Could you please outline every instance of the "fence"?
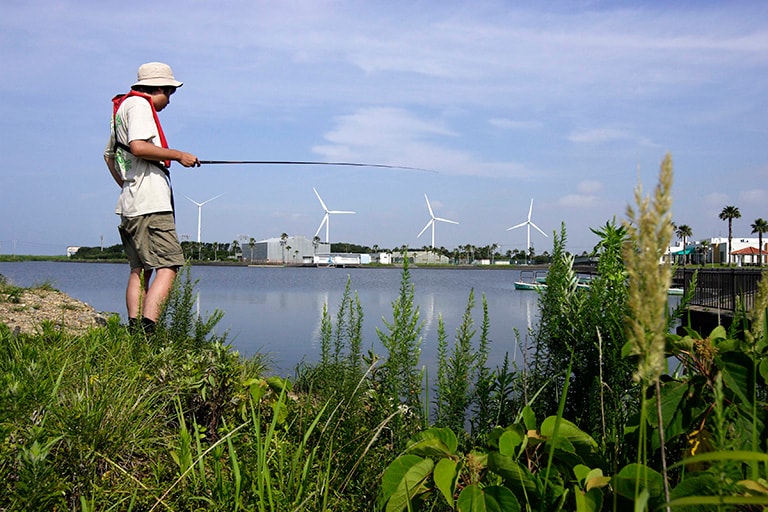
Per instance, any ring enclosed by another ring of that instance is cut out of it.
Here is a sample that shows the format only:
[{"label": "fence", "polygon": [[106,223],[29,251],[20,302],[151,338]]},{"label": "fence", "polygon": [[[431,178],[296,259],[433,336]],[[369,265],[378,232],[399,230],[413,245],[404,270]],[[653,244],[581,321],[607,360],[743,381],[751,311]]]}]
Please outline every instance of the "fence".
[{"label": "fence", "polygon": [[692,277],[697,272],[696,288],[690,304],[691,307],[709,308],[724,312],[735,312],[737,308],[743,307],[749,311],[753,306],[761,274],[761,269],[753,268],[709,268],[693,268],[677,269],[674,278],[675,282],[681,284],[686,291],[690,288]]}]

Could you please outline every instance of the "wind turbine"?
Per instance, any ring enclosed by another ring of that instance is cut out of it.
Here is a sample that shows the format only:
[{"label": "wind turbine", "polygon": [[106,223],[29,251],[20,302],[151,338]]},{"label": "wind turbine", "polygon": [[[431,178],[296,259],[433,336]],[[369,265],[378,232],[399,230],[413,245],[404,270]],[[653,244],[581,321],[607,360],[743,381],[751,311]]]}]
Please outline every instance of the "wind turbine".
[{"label": "wind turbine", "polygon": [[314,236],[317,236],[324,225],[325,225],[325,243],[330,243],[329,234],[329,220],[331,214],[353,214],[357,212],[351,211],[329,210],[323,201],[316,189],[313,187],[314,192],[321,204],[325,212],[322,220]]},{"label": "wind turbine", "polygon": [[434,216],[433,210],[426,194],[425,193],[425,197],[429,212],[431,218],[425,226],[417,236],[418,239],[431,225],[432,230],[431,235],[431,246],[433,250],[435,246],[435,222],[440,221],[454,224],[458,224],[458,222]]},{"label": "wind turbine", "polygon": [[201,203],[195,201],[187,196],[186,197],[198,207],[198,221],[197,238],[197,242],[199,246],[201,239],[201,228],[202,206],[222,196],[223,193],[216,196]]},{"label": "wind turbine", "polygon": [[546,233],[543,231],[531,221],[532,210],[533,202],[533,197],[530,204],[528,216],[526,221],[511,227],[506,230],[508,231],[513,230],[517,228],[522,227],[527,225],[527,235],[526,258],[526,264],[528,260],[528,253],[531,247],[530,238],[531,230],[530,232],[531,225],[543,235],[547,237]]}]

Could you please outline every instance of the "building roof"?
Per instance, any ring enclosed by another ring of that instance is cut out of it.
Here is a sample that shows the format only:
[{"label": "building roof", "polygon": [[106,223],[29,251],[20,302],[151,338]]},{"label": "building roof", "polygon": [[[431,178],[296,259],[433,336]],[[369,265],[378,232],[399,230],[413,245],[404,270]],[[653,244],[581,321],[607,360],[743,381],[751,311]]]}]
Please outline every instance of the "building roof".
[{"label": "building roof", "polygon": [[768,254],[768,252],[764,251],[761,252],[759,249],[751,246],[730,252],[733,255],[751,255]]}]

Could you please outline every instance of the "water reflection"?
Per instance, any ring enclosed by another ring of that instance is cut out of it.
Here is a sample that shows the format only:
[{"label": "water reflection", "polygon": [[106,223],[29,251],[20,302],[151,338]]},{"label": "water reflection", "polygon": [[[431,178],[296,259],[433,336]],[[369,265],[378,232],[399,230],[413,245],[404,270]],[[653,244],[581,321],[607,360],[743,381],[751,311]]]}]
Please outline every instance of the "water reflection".
[{"label": "water reflection", "polygon": [[[392,322],[392,304],[398,297],[402,274],[400,269],[338,269],[195,267],[191,269],[191,278],[198,281],[195,310],[206,317],[216,310],[224,311],[224,317],[216,329],[219,334],[227,332],[232,345],[245,355],[266,351],[270,353],[276,365],[288,372],[302,359],[313,361],[318,359],[323,306],[327,304],[329,313],[334,321],[348,278],[351,282],[351,292],[358,295],[364,315],[362,351],[383,352],[375,329],[388,330],[383,321]],[[513,331],[518,330],[524,343],[529,328],[537,323],[537,293],[514,290],[513,282],[520,274],[512,270],[462,270],[410,269],[415,292],[414,305],[418,306],[422,325],[422,363],[431,366],[436,361],[437,319],[442,315],[449,345],[453,346],[456,331],[467,307],[470,290],[474,290],[475,298],[473,317],[477,331],[473,342],[478,343],[483,314],[482,295],[486,297],[490,322],[489,337],[491,341],[490,366],[500,365],[507,351],[513,359],[521,356]],[[0,272],[20,286],[28,286],[48,280],[61,290],[92,305],[98,310],[119,312],[124,318],[124,291],[128,273],[128,265],[37,262],[11,263],[1,262]]]}]

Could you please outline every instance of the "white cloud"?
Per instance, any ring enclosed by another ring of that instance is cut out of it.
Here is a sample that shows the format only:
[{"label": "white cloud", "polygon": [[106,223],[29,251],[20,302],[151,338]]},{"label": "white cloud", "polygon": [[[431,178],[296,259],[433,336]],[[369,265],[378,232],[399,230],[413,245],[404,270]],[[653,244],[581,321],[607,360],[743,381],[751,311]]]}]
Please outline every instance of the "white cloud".
[{"label": "white cloud", "polygon": [[336,127],[323,136],[330,144],[319,144],[312,148],[314,152],[329,159],[371,160],[375,159],[380,163],[432,169],[446,174],[461,175],[515,177],[527,178],[537,174],[520,163],[484,161],[467,151],[451,148],[450,141],[459,135],[441,121],[423,119],[404,109],[381,107],[361,109],[352,114],[336,118]]},{"label": "white cloud", "polygon": [[505,118],[493,118],[488,120],[489,124],[497,128],[508,130],[516,130],[514,129],[524,130],[540,128],[542,125],[542,121],[522,121]]},{"label": "white cloud", "polygon": [[704,197],[704,204],[707,209],[717,209],[717,215],[726,205],[730,204],[730,199],[728,195],[723,193],[718,192],[714,192],[709,194]]},{"label": "white cloud", "polygon": [[752,204],[765,204],[768,200],[768,191],[761,189],[753,189],[749,190],[743,191],[739,194],[739,202],[747,203]]},{"label": "white cloud", "polygon": [[577,186],[577,190],[582,194],[594,194],[603,190],[603,185],[601,182],[594,180],[586,180],[581,182]]},{"label": "white cloud", "polygon": [[569,194],[558,199],[558,204],[561,206],[568,207],[581,208],[590,207],[596,205],[598,201],[598,197],[594,195],[574,194]]},{"label": "white cloud", "polygon": [[569,141],[579,143],[599,144],[619,140],[625,140],[633,138],[628,133],[622,130],[606,128],[602,128],[600,129],[591,129],[572,133],[567,137]]}]

